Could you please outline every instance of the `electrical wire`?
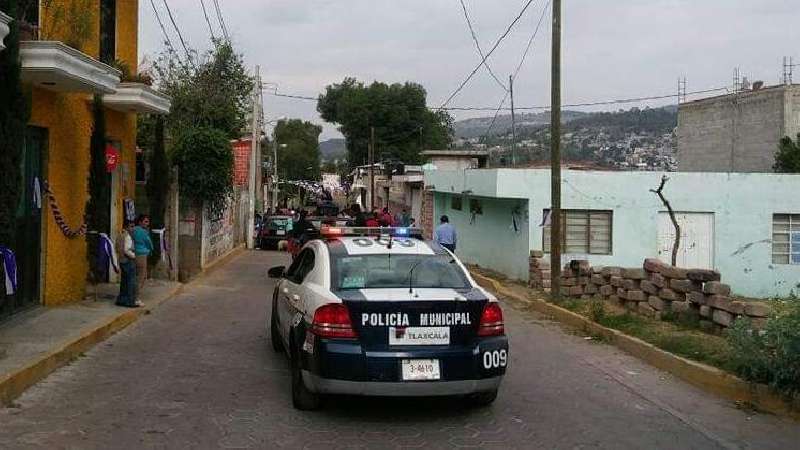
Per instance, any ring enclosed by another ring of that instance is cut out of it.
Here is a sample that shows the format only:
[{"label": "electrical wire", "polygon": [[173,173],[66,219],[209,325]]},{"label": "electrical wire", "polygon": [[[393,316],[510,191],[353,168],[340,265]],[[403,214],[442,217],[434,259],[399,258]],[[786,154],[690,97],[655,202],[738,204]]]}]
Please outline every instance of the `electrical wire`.
[{"label": "electrical wire", "polygon": [[485,58],[484,54],[480,45],[469,16],[467,9],[465,5],[464,0],[459,0],[473,41],[479,56],[482,60],[484,66],[490,75],[496,82],[504,91],[510,90],[503,83],[495,74],[492,70]]},{"label": "electrical wire", "polygon": [[186,54],[188,60],[193,66],[194,64],[192,58],[185,41],[180,30],[175,21],[173,15],[169,6],[167,0],[162,0],[167,10],[168,16],[172,24],[178,35],[179,39]]},{"label": "electrical wire", "polygon": [[164,25],[162,21],[155,5],[154,0],[149,0],[152,7],[154,14],[164,36],[167,45],[172,54],[177,54],[169,36]]},{"label": "electrical wire", "polygon": [[227,41],[230,41],[230,38],[228,32],[221,9],[219,5],[218,0],[213,0],[213,1],[217,15],[218,20],[224,36]]},{"label": "electrical wire", "polygon": [[485,55],[482,60],[461,83],[456,89],[442,104],[437,110],[443,110],[452,100],[466,85],[483,65],[484,63],[499,46],[500,44],[506,37],[532,3],[535,0],[528,0],[520,12],[507,28],[504,33],[500,36],[490,50]]},{"label": "electrical wire", "polygon": [[206,23],[207,22],[212,40],[216,40],[216,38],[214,34],[213,28],[209,19],[204,1],[205,0],[200,0],[200,2],[205,19]]}]

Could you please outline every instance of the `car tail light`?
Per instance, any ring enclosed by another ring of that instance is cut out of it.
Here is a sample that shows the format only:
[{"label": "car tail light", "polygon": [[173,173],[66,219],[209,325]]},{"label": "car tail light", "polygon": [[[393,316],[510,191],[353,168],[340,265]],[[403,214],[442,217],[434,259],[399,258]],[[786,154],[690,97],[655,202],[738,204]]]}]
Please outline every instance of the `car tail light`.
[{"label": "car tail light", "polygon": [[502,310],[497,302],[488,302],[485,306],[482,313],[479,326],[478,335],[481,336],[497,336],[504,335],[504,323]]},{"label": "car tail light", "polygon": [[344,304],[338,303],[333,303],[322,306],[315,311],[311,331],[318,336],[328,338],[356,338],[357,336],[352,326],[348,309]]}]

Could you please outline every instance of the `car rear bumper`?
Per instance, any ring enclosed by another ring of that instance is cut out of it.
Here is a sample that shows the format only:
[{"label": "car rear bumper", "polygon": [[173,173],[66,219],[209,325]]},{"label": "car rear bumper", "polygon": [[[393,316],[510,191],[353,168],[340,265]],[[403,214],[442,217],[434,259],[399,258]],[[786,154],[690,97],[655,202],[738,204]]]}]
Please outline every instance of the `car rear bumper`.
[{"label": "car rear bumper", "polygon": [[503,376],[474,380],[437,381],[379,382],[373,382],[353,381],[323,378],[308,371],[303,371],[303,380],[309,390],[322,394],[329,394],[402,397],[407,396],[451,396],[496,391],[499,387]]}]

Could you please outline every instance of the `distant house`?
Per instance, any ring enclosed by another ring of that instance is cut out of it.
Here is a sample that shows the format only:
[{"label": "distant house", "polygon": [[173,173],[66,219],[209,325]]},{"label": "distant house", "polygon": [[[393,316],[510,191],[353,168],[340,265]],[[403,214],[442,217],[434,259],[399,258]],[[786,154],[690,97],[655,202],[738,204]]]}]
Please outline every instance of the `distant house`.
[{"label": "distant house", "polygon": [[[755,297],[788,296],[791,292],[800,293],[800,196],[786,194],[800,191],[800,175],[732,173],[678,173],[671,174],[664,192],[676,211],[681,228],[681,245],[677,264],[684,267],[717,269],[736,294]],[[494,269],[516,279],[528,280],[528,257],[531,250],[549,251],[549,227],[546,217],[550,208],[550,169],[481,169],[425,171],[426,192],[433,206],[424,222],[446,213],[459,232],[457,253],[463,260]],[[645,257],[656,257],[669,262],[674,233],[668,214],[659,199],[649,190],[658,186],[662,176],[661,172],[627,172],[564,170],[562,176],[562,205],[564,217],[563,264],[572,259],[588,259],[593,265],[640,266]]]}]

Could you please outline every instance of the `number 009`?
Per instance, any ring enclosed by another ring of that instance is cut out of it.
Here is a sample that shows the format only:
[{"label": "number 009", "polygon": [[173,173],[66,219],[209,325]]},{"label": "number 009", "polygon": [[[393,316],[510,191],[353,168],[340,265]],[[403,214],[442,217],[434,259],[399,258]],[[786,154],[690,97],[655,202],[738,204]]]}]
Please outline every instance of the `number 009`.
[{"label": "number 009", "polygon": [[489,369],[502,367],[506,367],[507,363],[507,352],[504,348],[503,350],[488,351],[483,353],[483,364],[485,369]]}]

